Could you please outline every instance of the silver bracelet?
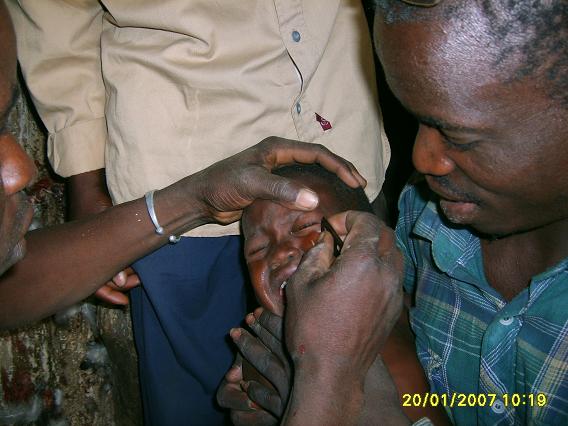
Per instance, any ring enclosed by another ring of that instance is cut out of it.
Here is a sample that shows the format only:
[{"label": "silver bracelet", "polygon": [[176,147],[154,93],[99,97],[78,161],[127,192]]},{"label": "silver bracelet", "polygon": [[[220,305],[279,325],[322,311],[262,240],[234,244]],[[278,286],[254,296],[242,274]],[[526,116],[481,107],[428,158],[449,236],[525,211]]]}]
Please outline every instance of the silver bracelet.
[{"label": "silver bracelet", "polygon": [[[164,229],[159,223],[156,214],[154,204],[154,194],[155,190],[151,190],[145,194],[145,200],[147,208],[148,213],[153,224],[155,228],[155,232],[160,235],[164,235]],[[174,244],[180,241],[181,237],[180,236],[170,235],[168,239],[170,243]]]},{"label": "silver bracelet", "polygon": [[424,417],[420,419],[412,424],[412,426],[434,426],[430,419],[426,417]]}]

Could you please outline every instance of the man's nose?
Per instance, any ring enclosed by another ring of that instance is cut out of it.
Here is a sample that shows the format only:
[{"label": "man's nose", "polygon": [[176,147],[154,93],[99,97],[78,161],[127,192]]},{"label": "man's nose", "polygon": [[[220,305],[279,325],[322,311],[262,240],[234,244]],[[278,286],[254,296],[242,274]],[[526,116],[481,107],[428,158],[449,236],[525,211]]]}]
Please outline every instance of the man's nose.
[{"label": "man's nose", "polygon": [[2,135],[0,138],[0,174],[4,191],[7,196],[14,194],[22,190],[36,178],[37,170],[32,160],[11,135]]},{"label": "man's nose", "polygon": [[433,128],[420,124],[413,149],[413,162],[417,171],[425,175],[442,176],[449,174],[454,169],[454,163],[446,154],[446,147],[442,136],[439,131]]},{"label": "man's nose", "polygon": [[302,251],[297,247],[289,242],[285,242],[278,245],[275,249],[271,258],[270,266],[272,270],[274,270],[286,265],[290,262],[294,260],[302,255]]}]

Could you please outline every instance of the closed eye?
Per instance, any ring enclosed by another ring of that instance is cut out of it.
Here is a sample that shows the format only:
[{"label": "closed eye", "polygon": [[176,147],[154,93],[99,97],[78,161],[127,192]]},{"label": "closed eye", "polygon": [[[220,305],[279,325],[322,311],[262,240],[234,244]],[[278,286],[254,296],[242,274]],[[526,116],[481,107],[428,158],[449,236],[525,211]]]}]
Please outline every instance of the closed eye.
[{"label": "closed eye", "polygon": [[466,142],[458,142],[449,138],[445,136],[443,136],[443,140],[445,144],[460,151],[466,151],[472,149],[478,141]]},{"label": "closed eye", "polygon": [[453,148],[459,151],[466,151],[471,149],[475,147],[480,140],[469,137],[452,137],[442,130],[438,128],[438,131],[442,137],[443,141],[448,147]]},{"label": "closed eye", "polygon": [[292,227],[294,228],[290,231],[292,235],[301,236],[308,233],[313,232],[316,226],[319,231],[321,227],[321,222],[319,221],[314,221],[312,222],[308,222]]}]

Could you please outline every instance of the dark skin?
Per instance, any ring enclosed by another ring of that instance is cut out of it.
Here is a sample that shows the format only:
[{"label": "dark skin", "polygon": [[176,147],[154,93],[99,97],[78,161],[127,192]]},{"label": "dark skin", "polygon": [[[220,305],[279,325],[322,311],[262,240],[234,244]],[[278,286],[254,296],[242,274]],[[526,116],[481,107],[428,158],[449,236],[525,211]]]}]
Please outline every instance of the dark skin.
[{"label": "dark skin", "polygon": [[[366,410],[371,404],[366,403],[366,377],[370,368],[377,369],[375,377],[384,376],[384,367],[376,364],[376,355],[384,345],[401,312],[402,306],[402,258],[395,245],[393,233],[372,214],[350,211],[330,218],[330,222],[340,235],[346,235],[341,255],[334,260],[332,239],[328,232],[323,233],[316,245],[307,253],[286,287],[287,311],[285,322],[285,341],[294,364],[294,384],[282,424],[339,424],[358,424],[366,415]],[[388,394],[380,397],[385,403],[381,407],[396,407],[398,399],[391,380]],[[409,422],[402,412],[398,416],[389,409],[385,419]]]},{"label": "dark skin", "polygon": [[281,286],[296,270],[304,254],[315,245],[321,231],[321,217],[329,217],[339,212],[339,201],[327,189],[327,185],[319,179],[295,179],[295,180],[313,189],[318,195],[320,202],[317,208],[309,212],[291,211],[281,205],[265,200],[257,200],[246,209],[242,219],[245,258],[256,297],[263,307],[282,317],[285,309]]},{"label": "dark skin", "polygon": [[[431,189],[440,196],[440,205],[445,216],[454,223],[470,226],[481,236],[485,273],[489,282],[506,300],[510,300],[527,287],[532,277],[552,266],[568,255],[568,185],[565,110],[550,100],[540,86],[541,81],[533,77],[506,84],[501,83],[481,51],[472,59],[470,50],[460,46],[475,46],[476,37],[484,29],[474,27],[467,31],[444,27],[446,34],[436,25],[405,24],[386,26],[377,18],[377,24],[380,56],[386,70],[388,82],[395,95],[421,122],[414,146],[413,161],[416,169],[424,174]],[[465,70],[473,62],[477,65],[477,72],[468,72],[466,76],[449,71],[462,66]],[[406,55],[400,44],[410,47],[415,55]],[[420,69],[421,79],[413,75]]]},{"label": "dark skin", "polygon": [[[179,234],[206,223],[228,224],[239,219],[244,208],[257,198],[274,199],[286,205],[307,211],[315,208],[318,202],[317,195],[308,189],[288,180],[270,174],[270,170],[281,165],[297,162],[306,163],[317,162],[338,175],[348,184],[355,187],[366,183],[351,164],[341,159],[319,145],[305,144],[278,138],[269,138],[257,145],[157,192],[154,197],[156,212],[165,231],[165,236],[157,235],[147,213],[145,201],[141,199],[110,208],[100,214],[78,221],[26,233],[31,219],[28,202],[22,191],[34,178],[35,168],[13,137],[4,130],[16,82],[16,60],[15,41],[10,19],[3,2],[0,2],[0,130],[0,175],[1,179],[0,208],[2,214],[0,264],[5,269],[12,266],[0,279],[0,329],[10,328],[43,318],[80,300],[91,294],[137,258],[165,244],[169,234]],[[24,213],[19,215],[14,212],[21,209]]]},{"label": "dark skin", "polygon": [[[100,169],[72,176],[67,179],[67,194],[69,202],[68,220],[75,220],[82,219],[100,213],[109,208],[113,205],[106,186],[106,181],[104,169]],[[120,305],[127,305],[129,302],[128,296],[124,293],[141,283],[138,276],[131,267],[127,267],[114,276],[103,286],[96,291],[94,295],[103,301],[111,304]]]},{"label": "dark skin", "polygon": [[[253,287],[258,300],[264,309],[247,316],[247,324],[259,335],[257,340],[244,329],[233,330],[231,334],[244,357],[242,368],[238,361],[232,371],[227,372],[226,383],[219,389],[219,399],[222,406],[233,409],[231,413],[234,424],[275,424],[282,416],[289,391],[291,369],[282,344],[282,322],[285,306],[281,284],[292,276],[306,252],[315,246],[321,231],[321,218],[334,216],[346,208],[356,208],[344,200],[340,203],[325,180],[311,176],[294,179],[316,191],[320,200],[318,207],[310,212],[293,211],[271,201],[257,200],[245,210],[242,220],[243,235],[245,239],[244,251]],[[376,363],[380,365],[383,363],[392,377],[398,390],[399,397],[404,393],[428,392],[429,387],[415,352],[414,339],[404,312],[400,317],[398,325],[389,337]],[[440,424],[446,424],[447,420],[442,410],[408,407],[405,412],[413,421],[425,416],[438,420]],[[365,384],[365,397],[369,398],[372,392],[385,386],[387,379],[368,373]],[[259,367],[265,375],[274,382],[276,389],[252,372],[247,361]],[[251,409],[252,401],[267,409],[272,415],[263,410]],[[242,391],[245,387],[252,399],[246,398]],[[265,385],[264,389],[259,385],[258,381]],[[246,381],[241,385],[244,376]]]},{"label": "dark skin", "polygon": [[[514,82],[507,81],[516,69],[495,73],[486,59],[488,45],[483,43],[485,21],[473,17],[456,23],[428,21],[386,24],[379,12],[375,24],[378,52],[393,93],[421,121],[413,158],[416,168],[425,175],[430,188],[440,196],[440,208],[448,221],[468,226],[482,237],[484,265],[489,282],[508,300],[526,286],[531,275],[542,271],[568,255],[566,244],[568,207],[566,200],[568,186],[565,111],[546,96],[539,86],[547,81],[545,76],[526,76]],[[372,404],[363,404],[364,377],[371,365],[368,348],[379,349],[395,321],[373,322],[389,316],[385,306],[398,305],[396,257],[389,247],[389,233],[365,217],[349,214],[333,223],[347,234],[346,244],[356,251],[346,250],[333,265],[331,239],[327,236],[307,253],[287,287],[286,343],[294,363],[294,385],[283,424],[355,424],[365,415],[363,407],[376,410],[372,418],[380,418],[385,414],[384,402],[389,400],[378,396]],[[513,269],[514,259],[529,253],[540,253],[519,271]],[[365,278],[374,266],[378,267],[371,275],[380,275],[381,286],[369,287]],[[328,306],[342,307],[339,303],[346,295],[349,309],[330,312]],[[344,282],[350,283],[349,292],[334,294]],[[392,416],[394,424],[408,424],[407,418]],[[380,235],[377,241],[369,245],[368,235]],[[387,305],[378,304],[372,312],[366,310],[367,305],[380,302]],[[326,292],[317,292],[325,285]]]},{"label": "dark skin", "polygon": [[[441,211],[448,221],[468,227],[481,238],[485,274],[490,284],[508,301],[527,286],[531,277],[547,269],[568,255],[568,165],[566,110],[547,96],[543,86],[549,84],[546,75],[527,75],[511,81],[518,65],[511,61],[506,69],[494,70],[490,61],[493,48],[485,35],[490,32],[486,21],[473,14],[453,23],[441,17],[412,23],[398,22],[387,24],[379,11],[375,21],[375,33],[379,54],[389,85],[402,104],[418,118],[420,126],[415,145],[413,159],[416,168],[425,175],[431,190],[439,195]],[[282,425],[336,424],[353,425],[366,415],[364,407],[375,411],[370,418],[381,419],[385,414],[385,405],[394,408],[387,395],[375,395],[372,405],[364,403],[364,375],[371,372],[370,349],[379,350],[394,322],[385,307],[398,305],[396,257],[389,247],[389,232],[366,217],[351,213],[334,221],[334,226],[346,233],[347,250],[333,263],[331,238],[327,236],[307,253],[287,287],[287,311],[285,339],[294,363],[294,386]],[[408,419],[388,413],[393,424],[409,424]],[[380,275],[379,286],[369,287],[366,277]],[[349,284],[349,292],[335,293],[345,282]],[[329,312],[328,306],[343,308],[345,303],[349,308]],[[370,243],[369,235],[380,235],[377,241]],[[374,313],[365,308],[375,302]]]}]

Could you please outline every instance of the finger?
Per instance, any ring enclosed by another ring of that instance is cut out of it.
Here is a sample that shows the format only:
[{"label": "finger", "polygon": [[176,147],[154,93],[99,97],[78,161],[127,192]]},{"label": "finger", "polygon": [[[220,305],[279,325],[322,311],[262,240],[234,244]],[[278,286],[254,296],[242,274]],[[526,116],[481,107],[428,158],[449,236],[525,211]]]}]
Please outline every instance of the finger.
[{"label": "finger", "polygon": [[243,380],[242,363],[242,359],[241,355],[237,353],[237,356],[235,361],[231,367],[225,375],[225,379],[229,382],[233,383],[238,384]]},{"label": "finger", "polygon": [[124,273],[125,271],[127,275],[133,275],[137,273],[134,271],[132,267],[127,267],[124,269]]},{"label": "finger", "polygon": [[317,144],[310,144],[302,143],[302,145],[286,150],[279,151],[277,157],[277,166],[294,163],[299,163],[308,164],[317,163],[335,174],[349,186],[354,188],[366,185],[366,181],[351,163],[332,152],[324,146]]},{"label": "finger", "polygon": [[288,384],[288,377],[286,372],[277,356],[272,353],[267,347],[263,345],[261,341],[253,336],[247,331],[240,328],[230,330],[230,335],[232,339],[245,359],[251,363],[254,368],[274,385],[278,391],[284,394],[287,392]]},{"label": "finger", "polygon": [[141,284],[140,278],[137,274],[133,274],[128,276],[126,283],[121,289],[122,291],[126,291],[131,289]]},{"label": "finger", "polygon": [[277,417],[281,417],[283,413],[283,407],[282,400],[277,392],[255,381],[248,381],[243,387],[250,399],[264,409],[269,411]]},{"label": "finger", "polygon": [[117,281],[117,276],[113,277],[111,281],[108,281],[106,285],[115,291],[122,292],[126,292],[131,289],[139,285],[140,283],[139,277],[136,275],[132,275],[127,277],[126,281],[121,280],[121,278],[118,278],[118,284]]},{"label": "finger", "polygon": [[328,222],[339,235],[343,237],[348,233],[347,225],[346,220],[347,222],[347,215],[350,211],[345,211],[340,213],[327,217]]},{"label": "finger", "polygon": [[253,401],[249,398],[247,394],[241,387],[239,383],[231,383],[224,380],[219,387],[217,391],[217,401],[221,407],[228,409],[235,410],[250,411],[254,410],[253,405]]},{"label": "finger", "polygon": [[269,332],[280,341],[283,337],[283,318],[261,307],[255,310],[253,314],[255,319]]},{"label": "finger", "polygon": [[[256,318],[255,314],[249,314],[246,319],[247,324],[249,325],[256,335],[266,347],[280,359],[283,364],[287,362],[287,358],[285,353],[283,344],[281,338],[278,338],[266,328],[260,320]],[[273,325],[275,329],[279,328],[281,330],[275,330],[276,334],[282,335],[282,325],[283,319],[264,310],[266,319],[270,314],[272,317],[270,321],[275,323]],[[275,324],[280,323],[280,327]],[[251,316],[253,320],[249,320]]]},{"label": "finger", "polygon": [[[319,201],[317,194],[307,187],[290,179],[263,172],[261,176],[256,176],[250,180],[248,189],[251,199],[259,198],[264,199],[271,200],[291,209],[307,211],[312,210],[318,205]],[[264,169],[258,168],[259,171]]]},{"label": "finger", "polygon": [[305,286],[309,285],[322,276],[328,271],[334,259],[333,254],[333,239],[330,233],[326,232],[322,232],[315,246],[306,253],[303,258],[294,274],[288,279],[288,283],[285,289],[288,306],[295,305],[297,300],[299,300],[302,296]]},{"label": "finger", "polygon": [[122,288],[126,283],[128,276],[126,272],[125,271],[121,271],[115,275],[112,279],[112,281],[117,287]]},{"label": "finger", "polygon": [[114,305],[128,305],[129,301],[128,297],[119,291],[115,290],[108,284],[98,289],[95,293],[95,296],[105,302]]},{"label": "finger", "polygon": [[339,235],[345,235],[350,233],[361,228],[373,227],[371,228],[377,229],[381,221],[374,215],[370,213],[350,210],[333,215],[328,218],[329,223],[330,223]]},{"label": "finger", "polygon": [[[352,164],[327,149],[321,145],[294,141],[277,138],[269,138],[262,142],[269,145],[268,159],[273,168],[294,163],[300,163],[307,164],[318,163],[328,170],[334,173],[349,186],[354,188],[366,185],[366,181],[360,174]],[[269,144],[274,144],[273,148]]]},{"label": "finger", "polygon": [[[383,232],[389,233],[391,230],[374,215],[369,213],[356,211],[348,211],[330,217],[329,222],[343,239],[344,244],[340,258],[348,258],[359,255],[362,249],[368,250],[368,254],[374,253],[378,255],[378,248],[377,244]],[[351,249],[352,253],[348,253]]]},{"label": "finger", "polygon": [[396,239],[395,234],[393,230],[387,226],[382,226],[380,230],[380,237],[378,243],[378,250],[379,256],[390,256],[394,251],[398,252],[396,244]]}]

